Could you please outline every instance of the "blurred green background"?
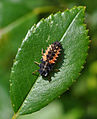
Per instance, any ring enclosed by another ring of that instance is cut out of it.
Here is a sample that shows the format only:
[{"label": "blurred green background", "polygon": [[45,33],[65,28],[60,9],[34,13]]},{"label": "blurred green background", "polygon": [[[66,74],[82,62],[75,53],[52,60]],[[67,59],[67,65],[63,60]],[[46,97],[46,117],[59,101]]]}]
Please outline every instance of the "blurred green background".
[{"label": "blurred green background", "polygon": [[77,6],[81,5],[86,7],[85,23],[87,24],[87,28],[89,29],[89,34],[91,41],[87,59],[83,71],[82,71],[80,76],[77,81],[72,86],[72,87],[57,99],[53,102],[44,108],[39,111],[29,115],[19,117],[19,119],[97,119],[97,0],[0,0],[0,119],[11,119],[14,112],[13,111],[11,106],[11,102],[9,94],[9,87],[10,71],[16,54],[19,47],[27,32],[31,27],[34,24],[38,22],[41,18],[45,18],[51,14],[52,13],[54,13],[58,11],[63,11],[67,8],[72,8],[73,6]]}]

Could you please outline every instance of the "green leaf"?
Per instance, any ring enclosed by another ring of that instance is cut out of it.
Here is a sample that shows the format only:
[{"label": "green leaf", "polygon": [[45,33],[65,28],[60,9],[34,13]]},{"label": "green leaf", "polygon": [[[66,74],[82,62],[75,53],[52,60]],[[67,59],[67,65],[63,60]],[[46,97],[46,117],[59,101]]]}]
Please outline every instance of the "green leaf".
[{"label": "green leaf", "polygon": [[[0,29],[3,28],[9,24],[10,24],[18,19],[22,16],[23,16],[28,13],[35,9],[36,8],[41,7],[41,8],[45,6],[46,8],[46,6],[49,7],[51,6],[51,9],[49,8],[47,12],[49,11],[53,10],[55,8],[52,8],[55,4],[56,2],[53,1],[52,3],[50,0],[20,0],[16,2],[11,0],[7,0],[7,1],[2,0],[1,2],[0,0]],[[45,12],[45,7],[44,10]]]},{"label": "green leaf", "polygon": [[29,10],[29,9],[21,4],[10,1],[0,1],[0,28],[2,28],[16,20],[20,17],[24,15],[31,10]]},{"label": "green leaf", "polygon": [[9,97],[8,93],[4,87],[0,84],[0,119],[11,119],[13,113],[10,101],[10,97]]},{"label": "green leaf", "polygon": [[[0,35],[0,69],[1,67],[0,74],[0,83],[6,84],[7,83],[8,85],[8,81],[10,76],[9,77],[10,73],[10,69],[12,65],[12,63],[18,49],[19,46],[20,48],[20,45],[26,34],[28,30],[29,29],[30,29],[33,24],[36,23],[38,18],[37,19],[37,15],[36,15],[31,12],[31,13],[25,15],[11,24],[9,25],[5,28],[1,30]],[[5,75],[6,74],[8,75]]]},{"label": "green leaf", "polygon": [[[13,108],[16,114],[15,116],[17,115],[21,115],[31,113],[36,111],[40,109],[45,106],[68,89],[71,85],[77,78],[78,77],[86,58],[87,54],[88,47],[88,43],[89,43],[87,34],[88,32],[86,29],[85,25],[83,24],[84,18],[84,14],[85,8],[83,7],[74,7],[74,8],[70,10],[66,10],[66,11],[61,13],[61,12],[54,14],[56,15],[51,15],[47,18],[46,19],[42,19],[37,25],[34,25],[28,33],[26,37],[23,41],[21,46],[17,53],[15,61],[12,69],[11,76],[10,85],[11,97]],[[52,71],[52,74],[46,78],[45,79],[41,76],[37,77],[39,76],[32,75],[32,72],[40,68],[36,66],[34,62],[35,61],[39,62],[41,58],[41,48],[46,49],[46,47],[50,44],[54,42],[55,41],[60,41],[62,45],[63,49],[59,62],[56,64],[56,68],[60,70],[57,72]],[[48,78],[52,80],[49,82]]]},{"label": "green leaf", "polygon": [[50,6],[54,6],[59,4],[58,0],[21,0],[18,2],[20,2],[25,6],[26,6],[30,9],[34,9],[39,7]]}]

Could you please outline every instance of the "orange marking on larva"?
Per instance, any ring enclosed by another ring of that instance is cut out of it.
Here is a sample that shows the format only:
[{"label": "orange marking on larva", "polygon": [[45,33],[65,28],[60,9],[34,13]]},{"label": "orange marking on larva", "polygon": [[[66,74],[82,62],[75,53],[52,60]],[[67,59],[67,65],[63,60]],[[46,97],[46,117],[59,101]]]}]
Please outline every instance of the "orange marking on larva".
[{"label": "orange marking on larva", "polygon": [[45,62],[47,59],[46,55],[45,55],[42,57]]},{"label": "orange marking on larva", "polygon": [[53,48],[51,48],[52,46],[50,44],[49,46],[45,52],[42,57],[45,62],[47,59],[48,52]]},{"label": "orange marking on larva", "polygon": [[54,60],[50,60],[49,63],[51,64],[56,62]]},{"label": "orange marking on larva", "polygon": [[55,62],[57,59],[59,52],[60,54],[60,49],[58,49],[55,55],[52,60],[49,61],[49,63],[55,63]]}]

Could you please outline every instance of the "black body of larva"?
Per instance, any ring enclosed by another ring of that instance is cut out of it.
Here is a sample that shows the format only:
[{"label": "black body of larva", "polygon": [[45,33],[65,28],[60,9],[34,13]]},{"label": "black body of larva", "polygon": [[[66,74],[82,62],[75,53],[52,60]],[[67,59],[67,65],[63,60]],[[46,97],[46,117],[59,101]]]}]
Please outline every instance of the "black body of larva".
[{"label": "black body of larva", "polygon": [[39,72],[41,75],[45,77],[48,76],[49,72],[52,70],[55,63],[60,53],[62,46],[60,42],[57,41],[52,44],[50,45],[49,46],[45,52],[44,54],[43,52],[43,54],[40,65],[38,66],[40,67]]}]

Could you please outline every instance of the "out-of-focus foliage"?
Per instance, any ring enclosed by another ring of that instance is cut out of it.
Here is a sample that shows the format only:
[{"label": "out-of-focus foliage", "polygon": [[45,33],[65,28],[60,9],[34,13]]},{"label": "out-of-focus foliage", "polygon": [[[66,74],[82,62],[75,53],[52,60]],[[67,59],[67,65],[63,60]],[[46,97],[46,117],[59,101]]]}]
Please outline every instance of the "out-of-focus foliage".
[{"label": "out-of-focus foliage", "polygon": [[0,119],[10,119],[12,116],[12,111],[9,95],[8,97],[8,92],[4,89],[2,85],[0,83]]},{"label": "out-of-focus foliage", "polygon": [[0,1],[0,28],[2,28],[16,20],[18,19],[16,18],[18,18],[25,14],[30,10],[28,9],[24,6],[23,6],[20,4],[15,3],[8,1]]},{"label": "out-of-focus foliage", "polygon": [[[73,7],[75,5],[82,5],[86,6],[86,18],[85,20],[88,25],[86,26],[91,30],[89,31],[90,39],[93,41],[90,43],[90,47],[87,60],[85,66],[85,67],[77,81],[67,92],[58,99],[61,103],[55,102],[57,103],[53,105],[45,108],[36,113],[37,118],[34,116],[33,118],[29,115],[22,118],[25,119],[36,119],[39,117],[38,116],[42,118],[45,117],[46,119],[50,119],[53,117],[53,119],[57,119],[55,112],[58,114],[57,115],[58,119],[97,119],[97,0],[0,0],[0,88],[0,119],[10,119],[12,115],[13,111],[12,111],[10,102],[9,93],[9,82],[8,84],[10,77],[10,70],[13,63],[13,60],[16,54],[17,50],[26,34],[33,24],[39,22],[40,18],[48,16],[49,14],[59,10],[64,11],[64,9]],[[50,113],[48,112],[54,107],[55,107],[57,111]],[[48,115],[54,115],[51,117]],[[55,106],[55,105],[59,105],[60,106]],[[46,115],[47,117],[44,116]]]}]

